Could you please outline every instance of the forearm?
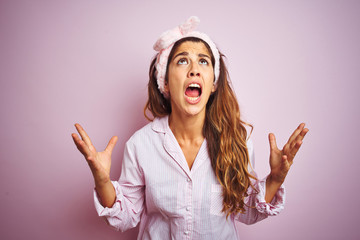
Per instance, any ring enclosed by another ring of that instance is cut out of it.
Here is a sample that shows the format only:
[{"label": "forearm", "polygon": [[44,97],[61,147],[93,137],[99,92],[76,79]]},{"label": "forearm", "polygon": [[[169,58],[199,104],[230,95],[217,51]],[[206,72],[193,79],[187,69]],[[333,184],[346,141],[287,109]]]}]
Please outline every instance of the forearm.
[{"label": "forearm", "polygon": [[277,181],[272,178],[271,174],[269,174],[269,176],[267,178],[266,183],[265,200],[268,204],[269,203],[272,201],[278,190],[281,186],[283,182]]},{"label": "forearm", "polygon": [[116,193],[113,185],[110,180],[101,184],[96,181],[95,182],[95,189],[99,197],[99,199],[102,205],[105,207],[111,208],[115,202],[116,198]]}]

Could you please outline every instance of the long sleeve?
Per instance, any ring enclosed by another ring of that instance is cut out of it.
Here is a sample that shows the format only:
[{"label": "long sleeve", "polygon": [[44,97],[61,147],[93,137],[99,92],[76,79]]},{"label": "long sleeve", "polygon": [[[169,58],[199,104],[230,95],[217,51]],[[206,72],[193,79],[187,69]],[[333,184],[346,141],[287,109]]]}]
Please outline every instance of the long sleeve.
[{"label": "long sleeve", "polygon": [[284,207],[285,203],[285,189],[283,185],[279,188],[276,194],[271,203],[267,203],[265,200],[266,182],[266,177],[265,179],[256,181],[253,183],[256,190],[252,189],[252,188],[248,190],[249,196],[245,200],[245,204],[250,207],[246,207],[246,212],[243,214],[238,214],[235,216],[235,220],[239,221],[246,224],[253,224],[262,220],[270,216],[274,216],[279,214]]},{"label": "long sleeve", "polygon": [[[245,203],[253,208],[248,207],[245,214],[232,214],[230,219],[222,212],[223,204],[222,188],[213,170],[208,152],[206,138],[200,148],[190,172],[185,158],[179,145],[168,124],[168,116],[160,119],[156,119],[135,133],[126,144],[120,179],[112,182],[116,192],[116,199],[114,205],[110,208],[103,207],[98,200],[96,192],[94,192],[95,207],[99,215],[105,218],[108,224],[121,231],[125,231],[139,224],[139,232],[138,239],[148,240],[153,239],[238,239],[235,223],[235,220],[248,224],[252,224],[269,216],[278,214],[284,205],[284,192],[283,187],[279,190],[271,203],[265,203],[265,194],[266,180],[253,181],[254,188],[248,188],[249,197],[245,198]],[[249,171],[254,167],[254,156],[252,143],[248,142],[248,148],[250,160]]]},{"label": "long sleeve", "polygon": [[[238,214],[235,216],[235,220],[242,222],[246,224],[253,224],[266,218],[269,216],[274,216],[279,214],[284,207],[285,203],[285,189],[283,184],[279,189],[270,204],[265,201],[266,185],[266,178],[260,180],[252,181],[254,188],[249,187],[248,192],[248,197],[244,200],[247,206],[245,214]],[[252,174],[257,177],[256,173],[252,169],[255,163],[253,145],[250,139],[247,144],[248,148],[251,165]]]},{"label": "long sleeve", "polygon": [[111,208],[103,207],[98,198],[96,191],[94,189],[94,202],[98,215],[104,217],[109,225],[121,231],[124,231],[134,227],[139,223],[144,207],[144,177],[141,170],[140,170],[136,160],[136,156],[134,155],[133,146],[128,142],[125,148],[121,174],[119,181],[112,181],[116,194],[116,199],[114,204]]}]

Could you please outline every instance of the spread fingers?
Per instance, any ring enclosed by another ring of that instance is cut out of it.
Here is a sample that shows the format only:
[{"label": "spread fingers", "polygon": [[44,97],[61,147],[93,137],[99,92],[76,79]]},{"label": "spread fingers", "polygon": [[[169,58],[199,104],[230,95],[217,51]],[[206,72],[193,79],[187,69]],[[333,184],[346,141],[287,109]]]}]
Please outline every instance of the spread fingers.
[{"label": "spread fingers", "polygon": [[92,148],[93,146],[91,141],[90,138],[86,132],[82,127],[80,124],[76,123],[75,126],[82,139],[89,148]]}]

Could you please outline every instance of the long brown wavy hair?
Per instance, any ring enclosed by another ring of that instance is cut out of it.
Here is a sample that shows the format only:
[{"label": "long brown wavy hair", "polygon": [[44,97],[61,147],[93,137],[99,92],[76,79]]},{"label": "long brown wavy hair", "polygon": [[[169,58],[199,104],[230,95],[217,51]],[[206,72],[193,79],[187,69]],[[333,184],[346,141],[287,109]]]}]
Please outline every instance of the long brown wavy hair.
[{"label": "long brown wavy hair", "polygon": [[[244,198],[248,196],[247,191],[249,187],[253,187],[250,178],[256,179],[249,173],[248,168],[250,163],[248,151],[246,143],[247,137],[247,132],[245,125],[253,129],[252,125],[243,122],[240,118],[240,109],[235,94],[232,89],[229,82],[229,75],[223,59],[224,55],[220,53],[220,73],[216,90],[210,97],[206,106],[206,113],[205,122],[203,128],[203,134],[207,141],[207,146],[213,169],[223,189],[223,207],[222,211],[228,216],[233,213],[244,213],[246,204],[244,202]],[[165,98],[159,91],[155,72],[156,55],[151,63],[149,72],[148,95],[148,100],[144,109],[144,115],[150,121],[154,120],[146,115],[149,110],[155,119],[171,114],[171,107],[170,100]],[[215,60],[211,50],[207,43],[198,38],[190,37],[181,39],[175,43],[169,56],[167,67],[177,49],[184,41],[200,42],[204,43],[211,55],[212,65],[214,66]],[[168,81],[168,77],[166,72],[166,81]]]}]

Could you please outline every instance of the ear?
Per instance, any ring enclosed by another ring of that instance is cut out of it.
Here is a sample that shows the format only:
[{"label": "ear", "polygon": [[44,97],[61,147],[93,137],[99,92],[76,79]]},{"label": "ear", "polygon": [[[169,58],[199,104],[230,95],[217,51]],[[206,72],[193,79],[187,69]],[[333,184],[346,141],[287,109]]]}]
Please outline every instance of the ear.
[{"label": "ear", "polygon": [[212,88],[211,92],[214,93],[216,91],[217,87],[218,86],[214,83],[212,87]]},{"label": "ear", "polygon": [[165,81],[164,86],[164,91],[165,91],[168,96],[169,94],[169,86],[167,81]]}]

